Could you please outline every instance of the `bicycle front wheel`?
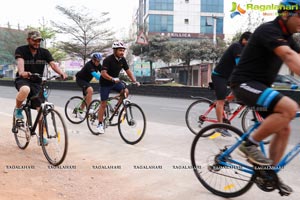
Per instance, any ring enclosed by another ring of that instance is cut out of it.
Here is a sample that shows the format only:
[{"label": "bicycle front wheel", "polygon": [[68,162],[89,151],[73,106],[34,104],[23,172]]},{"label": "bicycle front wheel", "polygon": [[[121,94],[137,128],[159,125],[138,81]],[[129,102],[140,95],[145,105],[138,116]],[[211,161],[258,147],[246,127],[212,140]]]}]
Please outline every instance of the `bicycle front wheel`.
[{"label": "bicycle front wheel", "polygon": [[[233,150],[233,152],[221,159],[220,155],[235,144],[242,134],[240,130],[228,124],[223,124],[215,123],[217,124],[212,124],[205,127],[195,136],[191,149],[191,161],[194,172],[201,184],[208,190],[214,194],[222,197],[229,198],[236,197],[241,195],[250,189],[254,182],[254,176],[249,172],[242,171],[241,165],[251,168],[251,166],[247,163],[246,159],[239,154],[237,148]],[[216,132],[217,128],[226,129],[231,135],[231,137],[223,137],[221,133]],[[207,137],[202,137],[203,134],[210,135]],[[224,162],[229,165],[223,165]]]},{"label": "bicycle front wheel", "polygon": [[96,99],[92,101],[89,106],[88,109],[90,111],[92,111],[87,114],[87,125],[91,133],[95,135],[99,135],[100,134],[98,130],[97,131],[98,121],[98,113],[100,106],[101,101]]},{"label": "bicycle front wheel", "polygon": [[67,101],[67,102],[65,106],[65,113],[66,117],[70,122],[74,124],[78,124],[82,123],[85,119],[86,117],[86,113],[87,105],[85,101],[82,97],[76,96],[72,97]]},{"label": "bicycle front wheel", "polygon": [[137,104],[131,103],[126,105],[125,105],[120,112],[118,119],[119,123],[118,124],[118,128],[121,138],[128,144],[134,145],[135,144],[141,141],[141,140],[144,136],[146,128],[146,119],[145,115],[143,111]]},{"label": "bicycle front wheel", "polygon": [[242,114],[241,119],[242,128],[245,133],[250,127],[252,127],[258,120],[258,116],[257,118],[258,113],[257,113],[253,110],[252,110],[247,107],[246,107]]},{"label": "bicycle front wheel", "polygon": [[62,117],[61,116],[59,112],[53,109],[49,109],[51,110],[45,111],[47,112],[43,117],[43,118],[40,136],[40,142],[44,154],[49,163],[55,166],[60,165],[64,160],[66,156],[68,148],[68,138],[67,129]]},{"label": "bicycle front wheel", "polygon": [[22,112],[25,117],[26,118],[22,120],[16,119],[14,113],[13,114],[13,123],[12,132],[14,133],[14,137],[17,145],[20,149],[26,149],[27,145],[28,146],[30,139],[31,136],[29,126],[29,120],[30,120],[27,114],[27,111],[26,113],[24,108]]},{"label": "bicycle front wheel", "polygon": [[199,99],[191,104],[188,108],[185,115],[185,119],[187,126],[192,133],[194,134],[198,134],[199,132],[203,127],[212,123],[216,123],[217,121],[215,108],[212,101],[207,99]]}]

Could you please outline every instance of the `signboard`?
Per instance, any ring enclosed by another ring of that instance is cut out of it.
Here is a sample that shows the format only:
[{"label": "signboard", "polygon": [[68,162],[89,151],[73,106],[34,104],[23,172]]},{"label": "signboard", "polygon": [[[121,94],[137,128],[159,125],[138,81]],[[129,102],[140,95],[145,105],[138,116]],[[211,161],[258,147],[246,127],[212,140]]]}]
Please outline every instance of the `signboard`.
[{"label": "signboard", "polygon": [[138,36],[136,43],[143,45],[148,45],[148,40],[144,33],[142,32],[140,32],[140,34]]}]

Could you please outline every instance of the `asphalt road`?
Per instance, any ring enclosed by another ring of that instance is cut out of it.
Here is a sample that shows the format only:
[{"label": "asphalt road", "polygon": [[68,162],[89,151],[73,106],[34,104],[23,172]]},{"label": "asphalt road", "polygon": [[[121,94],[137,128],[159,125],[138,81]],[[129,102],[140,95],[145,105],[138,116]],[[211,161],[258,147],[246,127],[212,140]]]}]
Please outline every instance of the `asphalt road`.
[{"label": "asphalt road", "polygon": [[[95,136],[90,133],[85,123],[77,125],[66,122],[68,127],[70,148],[67,157],[62,166],[76,166],[77,170],[69,177],[65,174],[57,184],[75,179],[77,183],[69,189],[77,194],[78,199],[94,199],[80,194],[80,190],[86,185],[79,186],[81,179],[84,184],[95,183],[91,180],[83,182],[86,177],[82,175],[81,170],[88,174],[102,173],[102,180],[107,184],[104,191],[95,185],[89,186],[94,188],[90,193],[100,197],[96,199],[116,199],[169,200],[196,199],[223,199],[212,194],[203,187],[196,178],[192,170],[187,169],[190,165],[190,148],[194,137],[185,126],[184,118],[185,110],[193,100],[162,98],[132,95],[131,100],[141,106],[145,113],[147,120],[147,130],[145,136],[141,142],[133,146],[128,145],[123,142],[118,134],[116,127],[109,127],[104,135]],[[24,160],[29,161],[41,172],[47,174],[49,165],[43,157],[40,149],[22,151],[16,148],[10,131],[12,111],[16,92],[14,88],[0,86],[1,95],[0,100],[1,110],[0,110],[2,138],[0,135],[0,166],[2,168],[8,165],[23,165]],[[288,199],[298,199],[300,192],[299,180],[297,179],[299,162],[296,158],[282,173],[283,178],[295,191]],[[81,92],[53,90],[50,95],[50,101],[55,103],[58,110],[63,114],[63,107],[68,98],[75,95],[80,95]],[[245,200],[252,199],[281,199],[277,192],[265,193],[254,186],[246,194],[235,199]],[[293,132],[291,143],[299,142],[298,127],[297,132]],[[27,173],[18,172],[18,175],[25,179],[29,178]],[[1,154],[4,148],[14,149],[8,154]],[[56,199],[74,199],[72,195],[64,194],[62,198]],[[56,187],[54,192],[62,194],[61,187]],[[47,184],[55,185],[48,176]],[[12,161],[17,154],[21,161]],[[57,169],[57,174],[62,174],[66,171]],[[104,167],[109,168],[109,166],[117,169],[99,169]],[[0,178],[0,184],[7,185],[16,183],[2,183]],[[297,127],[297,123],[293,121],[293,127]],[[31,179],[35,179],[34,174],[30,174]],[[3,192],[0,188],[0,199]],[[100,175],[98,179],[102,184]],[[64,186],[66,192],[68,186]],[[22,159],[22,155],[27,156]]]}]

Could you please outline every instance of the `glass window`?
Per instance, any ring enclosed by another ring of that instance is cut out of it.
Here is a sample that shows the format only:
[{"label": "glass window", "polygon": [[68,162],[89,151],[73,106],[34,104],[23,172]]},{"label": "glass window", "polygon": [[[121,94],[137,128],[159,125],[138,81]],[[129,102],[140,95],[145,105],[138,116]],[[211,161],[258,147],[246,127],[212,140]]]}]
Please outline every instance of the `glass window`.
[{"label": "glass window", "polygon": [[224,0],[201,0],[201,12],[214,12],[223,13],[224,11]]},{"label": "glass window", "polygon": [[149,10],[162,10],[173,11],[174,4],[174,0],[149,0]]},{"label": "glass window", "polygon": [[149,32],[173,32],[173,16],[169,15],[149,15]]},{"label": "glass window", "polygon": [[[201,19],[201,28],[200,32],[202,33],[211,34],[213,33],[213,18],[210,16],[202,16]],[[216,29],[216,33],[219,34],[223,34],[223,18],[217,18],[216,25],[217,26]]]}]

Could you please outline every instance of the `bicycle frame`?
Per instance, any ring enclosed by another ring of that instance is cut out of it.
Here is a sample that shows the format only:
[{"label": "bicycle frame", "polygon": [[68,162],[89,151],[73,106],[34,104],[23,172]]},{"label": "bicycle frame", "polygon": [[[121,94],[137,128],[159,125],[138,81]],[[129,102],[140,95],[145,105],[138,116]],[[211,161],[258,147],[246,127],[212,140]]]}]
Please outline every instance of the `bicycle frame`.
[{"label": "bicycle frame", "polygon": [[[252,127],[239,138],[235,144],[223,152],[218,158],[220,160],[219,164],[226,167],[239,169],[239,170],[253,175],[254,174],[254,170],[253,166],[247,165],[236,160],[232,159],[231,159],[229,155],[244,141],[248,138],[251,133],[260,126],[261,122],[255,122],[254,126]],[[272,169],[277,173],[292,161],[300,152],[300,143],[297,143],[289,152],[284,155],[277,165],[269,169]],[[267,155],[263,141],[261,141],[259,146],[262,152],[266,157]],[[295,118],[299,118],[300,116],[300,111],[296,114]]]},{"label": "bicycle frame", "polygon": [[[216,102],[213,102],[208,109],[202,116],[201,114],[201,118],[205,121],[211,122],[214,123],[218,123],[218,120],[214,118],[215,119],[207,118],[208,113],[209,114],[214,108],[215,110]],[[243,105],[239,105],[239,107],[238,108],[234,110],[233,114],[232,114],[229,116],[224,110],[223,112],[223,116],[230,121],[232,121],[240,112],[241,111],[247,106]]]}]

